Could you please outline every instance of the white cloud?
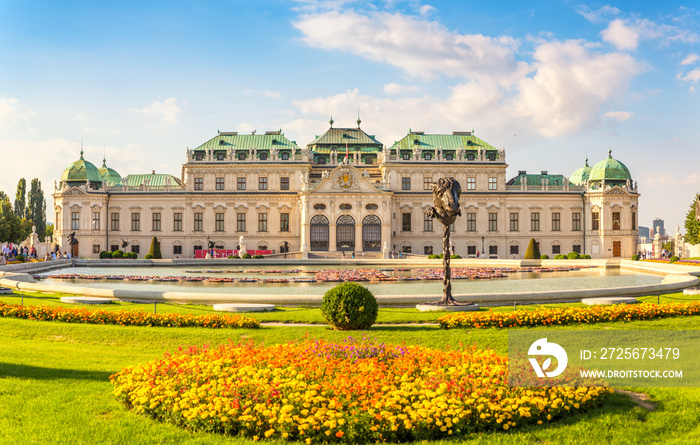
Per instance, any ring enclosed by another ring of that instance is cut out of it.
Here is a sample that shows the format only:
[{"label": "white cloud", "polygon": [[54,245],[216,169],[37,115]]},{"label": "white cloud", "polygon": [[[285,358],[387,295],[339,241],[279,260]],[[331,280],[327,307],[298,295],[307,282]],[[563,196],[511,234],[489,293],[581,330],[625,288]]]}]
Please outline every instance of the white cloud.
[{"label": "white cloud", "polygon": [[[168,126],[177,123],[179,120],[177,116],[182,110],[178,104],[178,99],[172,97],[164,100],[155,100],[145,107],[140,109],[129,108],[129,110],[156,121],[163,126]],[[183,106],[187,104],[187,102],[183,102]]]},{"label": "white cloud", "polygon": [[694,43],[698,42],[700,38],[697,34],[692,31],[677,26],[654,22],[647,19],[631,18],[629,19],[617,19],[613,20],[609,23],[607,28],[600,33],[604,41],[612,44],[620,50],[635,50],[641,40],[653,40],[663,45],[667,45],[673,42]]},{"label": "white cloud", "polygon": [[611,21],[606,29],[601,32],[601,35],[604,41],[611,43],[621,50],[633,50],[637,48],[641,31],[638,27],[630,26],[624,20],[616,19]]},{"label": "white cloud", "polygon": [[693,64],[699,60],[700,60],[700,56],[696,54],[692,53],[693,54],[689,54],[684,60],[680,62],[680,65],[689,65]]},{"label": "white cloud", "polygon": [[28,121],[36,115],[32,110],[25,106],[19,104],[19,100],[12,98],[7,99],[5,98],[0,98],[0,127],[5,127],[19,123]]},{"label": "white cloud", "polygon": [[612,111],[604,114],[603,117],[622,122],[626,121],[636,116],[632,113],[627,111]]},{"label": "white cloud", "polygon": [[603,6],[596,10],[592,10],[588,5],[582,5],[576,8],[576,12],[583,16],[587,20],[594,23],[598,23],[604,21],[607,17],[612,16],[616,16],[621,12],[618,8],[607,5]]},{"label": "white cloud", "polygon": [[264,91],[251,89],[247,89],[243,92],[247,95],[260,95],[268,98],[277,99],[282,99],[282,95],[279,91],[275,91],[265,90]]},{"label": "white cloud", "polygon": [[394,83],[391,83],[384,85],[383,90],[386,94],[393,95],[397,95],[414,92],[420,89],[416,86],[406,86]]},{"label": "white cloud", "polygon": [[422,16],[426,16],[436,11],[436,8],[432,7],[434,6],[429,5],[425,4],[427,5],[422,5],[419,9],[419,11]]},{"label": "white cloud", "polygon": [[411,75],[427,78],[440,74],[456,77],[469,77],[477,74],[495,76],[513,72],[517,66],[513,55],[519,44],[518,40],[508,36],[490,37],[478,34],[472,35],[451,32],[439,23],[397,13],[377,12],[366,15],[351,11],[330,11],[321,13],[304,15],[293,25],[304,35],[303,41],[311,46],[329,50],[347,51],[365,58],[399,67]]},{"label": "white cloud", "polygon": [[678,75],[679,80],[686,82],[690,82],[691,86],[689,87],[690,91],[695,91],[695,87],[700,79],[700,68],[696,68],[686,73]]}]

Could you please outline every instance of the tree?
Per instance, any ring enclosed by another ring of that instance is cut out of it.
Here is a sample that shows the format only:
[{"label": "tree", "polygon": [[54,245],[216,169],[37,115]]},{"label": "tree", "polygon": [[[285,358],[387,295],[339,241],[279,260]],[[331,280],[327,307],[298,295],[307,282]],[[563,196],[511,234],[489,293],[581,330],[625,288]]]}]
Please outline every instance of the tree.
[{"label": "tree", "polygon": [[54,224],[47,224],[47,226],[45,232],[45,238],[48,239],[49,237],[53,238],[54,230]]},{"label": "tree", "polygon": [[36,226],[36,231],[42,241],[44,240],[46,227],[46,201],[44,197],[44,194],[41,188],[41,182],[36,178],[31,180],[31,188],[29,192],[28,199],[27,218],[33,221]]},{"label": "tree", "polygon": [[18,183],[15,202],[14,203],[14,213],[20,218],[24,218],[27,216],[26,199],[26,182],[25,178],[21,178]]},{"label": "tree", "polygon": [[20,242],[24,239],[22,236],[22,220],[15,214],[11,203],[9,197],[3,194],[2,200],[0,203],[0,242],[9,242],[16,243]]},{"label": "tree", "polygon": [[157,239],[157,237],[153,236],[152,240],[148,255],[149,255],[154,259],[162,259],[162,256],[160,248],[160,243]]},{"label": "tree", "polygon": [[542,257],[541,256],[538,245],[538,244],[533,237],[529,243],[526,250],[524,257],[524,259],[539,259]]},{"label": "tree", "polygon": [[685,226],[686,233],[684,237],[685,241],[691,244],[695,245],[700,243],[700,223],[696,217],[696,203],[700,196],[699,192],[695,197],[694,201],[692,202],[688,211],[686,215]]}]

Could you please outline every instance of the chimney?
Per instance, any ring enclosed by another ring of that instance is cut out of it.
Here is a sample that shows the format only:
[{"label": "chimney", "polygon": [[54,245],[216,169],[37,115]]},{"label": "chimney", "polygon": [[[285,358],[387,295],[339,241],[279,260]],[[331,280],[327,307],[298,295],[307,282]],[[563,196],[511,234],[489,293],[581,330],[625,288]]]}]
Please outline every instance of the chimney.
[{"label": "chimney", "polygon": [[541,174],[544,175],[548,175],[548,171],[541,171]]}]

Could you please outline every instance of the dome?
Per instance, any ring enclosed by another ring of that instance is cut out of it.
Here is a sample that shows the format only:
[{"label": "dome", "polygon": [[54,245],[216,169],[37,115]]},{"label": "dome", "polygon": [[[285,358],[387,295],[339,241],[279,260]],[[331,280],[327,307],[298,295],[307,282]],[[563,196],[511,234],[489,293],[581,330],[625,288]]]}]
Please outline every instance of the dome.
[{"label": "dome", "polygon": [[604,181],[607,183],[624,183],[628,180],[632,179],[631,175],[627,167],[621,162],[612,158],[610,149],[608,158],[597,163],[591,170],[588,180],[591,182]]},{"label": "dome", "polygon": [[121,181],[121,177],[118,172],[113,169],[106,166],[106,159],[103,159],[103,163],[102,167],[98,170],[100,174],[103,184],[120,185]]},{"label": "dome", "polygon": [[70,186],[85,184],[88,180],[92,183],[100,183],[101,185],[102,180],[100,172],[96,166],[83,158],[83,152],[82,149],[80,159],[74,162],[64,170],[61,180]]},{"label": "dome", "polygon": [[588,160],[586,157],[585,166],[578,169],[569,177],[571,183],[578,186],[583,184],[584,182],[588,180],[592,169],[588,164]]}]

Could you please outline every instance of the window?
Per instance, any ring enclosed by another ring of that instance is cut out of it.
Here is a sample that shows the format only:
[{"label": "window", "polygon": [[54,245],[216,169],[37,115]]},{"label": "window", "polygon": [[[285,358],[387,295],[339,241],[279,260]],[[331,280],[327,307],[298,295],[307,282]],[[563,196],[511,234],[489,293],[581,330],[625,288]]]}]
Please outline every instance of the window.
[{"label": "window", "polygon": [[572,248],[572,251],[580,254],[581,252],[581,245],[575,244],[574,244]]},{"label": "window", "polygon": [[237,190],[242,191],[246,190],[246,178],[244,177],[238,177],[237,180]]},{"label": "window", "polygon": [[197,212],[199,213],[194,213],[194,231],[203,231],[203,213]]},{"label": "window", "polygon": [[612,215],[612,229],[615,230],[620,230],[620,212],[613,212]]},{"label": "window", "polygon": [[140,247],[141,246],[132,244],[131,247],[132,254],[133,253],[139,254],[140,252]]},{"label": "window", "polygon": [[117,250],[119,250],[119,245],[114,244],[116,245],[111,245],[110,247],[110,251],[113,252]]},{"label": "window", "polygon": [[411,253],[412,251],[412,247],[409,245],[405,246],[402,246],[402,252],[405,253]]},{"label": "window", "polygon": [[173,254],[176,255],[181,255],[182,253],[182,246],[180,245],[174,245],[173,248]]},{"label": "window", "polygon": [[266,177],[259,177],[259,190],[267,190],[268,188],[268,178]]},{"label": "window", "polygon": [[489,231],[496,231],[498,230],[497,223],[497,213],[489,213]]},{"label": "window", "polygon": [[268,250],[268,246],[266,245],[259,245],[258,248],[258,250],[266,251]]},{"label": "window", "polygon": [[600,213],[596,211],[593,211],[592,214],[591,222],[592,226],[592,230],[599,230],[600,226]]},{"label": "window", "polygon": [[453,154],[451,153],[446,153],[445,156],[445,160],[451,161],[452,159],[453,161]]},{"label": "window", "polygon": [[289,181],[289,177],[281,177],[280,180],[280,189],[283,190],[289,190],[290,188]]},{"label": "window", "polygon": [[119,219],[119,213],[111,213],[111,230],[114,231],[118,231],[120,230]]},{"label": "window", "polygon": [[344,203],[339,206],[340,210],[344,211],[348,211],[352,209],[352,205],[350,204]]},{"label": "window", "polygon": [[98,244],[93,244],[92,249],[92,253],[97,253],[99,254],[101,250],[100,249],[100,245]]},{"label": "window", "polygon": [[474,245],[471,245],[467,246],[467,254],[470,255],[476,255],[477,251],[477,247]]},{"label": "window", "polygon": [[411,231],[411,213],[402,213],[402,231],[407,232],[407,231]]},{"label": "window", "polygon": [[[366,209],[370,211],[375,211],[378,209],[378,205],[373,203],[370,203],[365,206]],[[324,207],[325,209],[325,206]]]},{"label": "window", "polygon": [[552,231],[561,231],[561,215],[559,212],[556,212],[552,213]]},{"label": "window", "polygon": [[72,212],[71,215],[71,230],[78,230],[80,229],[79,212]]},{"label": "window", "polygon": [[317,159],[317,163],[320,164],[326,164],[326,160],[325,157],[318,157]]},{"label": "window", "polygon": [[179,212],[173,214],[173,231],[183,231],[183,227],[182,223],[183,219],[183,214]]},{"label": "window", "polygon": [[581,213],[579,212],[574,212],[572,215],[572,230],[575,231],[580,231],[581,229]]},{"label": "window", "polygon": [[195,160],[200,161],[203,159],[203,155],[201,154],[196,154],[195,156]]},{"label": "window", "polygon": [[217,160],[221,160],[220,161],[225,159],[225,154],[223,153],[217,153]]},{"label": "window", "polygon": [[259,156],[259,159],[262,160],[267,160],[268,156],[269,155],[265,152],[261,152]]},{"label": "window", "polygon": [[636,214],[637,213],[633,212],[631,214],[631,228],[632,230],[636,230]]},{"label": "window", "polygon": [[410,160],[410,154],[408,153],[403,153],[402,155],[402,159],[405,160]]},{"label": "window", "polygon": [[217,177],[215,187],[217,191],[222,191],[225,189],[225,185],[224,178],[222,177]]},{"label": "window", "polygon": [[95,230],[100,230],[100,212],[92,212],[92,229]]},{"label": "window", "polygon": [[433,186],[433,184],[432,177],[424,177],[424,182],[423,180],[424,186],[424,190],[432,190]]},{"label": "window", "polygon": [[424,158],[426,161],[430,161],[432,158],[432,153],[426,153],[424,154]]},{"label": "window", "polygon": [[433,219],[427,214],[429,213],[425,213],[424,216],[424,232],[432,232],[433,230]]},{"label": "window", "polygon": [[468,213],[467,216],[467,231],[470,232],[475,232],[476,230],[476,213]]},{"label": "window", "polygon": [[495,161],[496,159],[496,155],[493,153],[489,154],[488,157],[489,161]]},{"label": "window", "polygon": [[402,177],[402,190],[411,190],[411,178],[409,177]]},{"label": "window", "polygon": [[494,245],[490,245],[492,246],[489,246],[489,255],[497,255],[498,253],[498,246]]},{"label": "window", "polygon": [[427,255],[432,255],[433,253],[433,246],[424,246],[424,254]]},{"label": "window", "polygon": [[314,209],[317,210],[324,210],[326,209],[326,205],[321,203],[318,203],[314,205]]},{"label": "window", "polygon": [[238,213],[237,216],[237,231],[240,232],[245,232],[246,230],[246,214],[244,213]]},{"label": "window", "polygon": [[519,246],[517,245],[511,245],[510,248],[510,254],[514,255],[518,255],[519,253]]},{"label": "window", "polygon": [[289,230],[289,213],[281,213],[280,216],[280,231],[283,232],[288,232]]},{"label": "window", "polygon": [[224,213],[216,213],[215,216],[215,231],[219,232],[223,232],[224,230]]},{"label": "window", "polygon": [[267,213],[259,213],[258,218],[258,231],[261,232],[267,232]]},{"label": "window", "polygon": [[476,188],[476,178],[474,177],[468,177],[467,180],[467,190],[475,190]]},{"label": "window", "polygon": [[140,213],[132,213],[131,218],[131,231],[140,231]]},{"label": "window", "polygon": [[559,245],[552,245],[552,254],[560,254],[561,252],[561,246]]},{"label": "window", "polygon": [[288,153],[285,152],[281,154],[281,159],[284,160],[288,160],[289,158],[289,153]]},{"label": "window", "polygon": [[152,231],[161,231],[161,213],[153,213],[152,216]]},{"label": "window", "polygon": [[510,213],[510,231],[519,231],[519,214],[517,213]]},{"label": "window", "polygon": [[495,177],[489,177],[488,180],[488,189],[491,190],[497,190],[497,178]]},{"label": "window", "polygon": [[531,231],[540,231],[540,214],[538,213],[532,213],[531,216]]},{"label": "window", "polygon": [[475,160],[475,155],[473,153],[469,153],[468,155],[467,153],[467,160],[471,161]]},{"label": "window", "polygon": [[203,250],[203,247],[200,245],[195,245],[194,244],[193,249],[195,253],[195,255],[198,250]]},{"label": "window", "polygon": [[197,190],[203,190],[203,178],[199,177],[200,178],[195,178],[195,182],[194,189]]},{"label": "window", "polygon": [[55,225],[55,229],[56,231],[60,230],[61,226],[61,214],[60,210],[56,212]]},{"label": "window", "polygon": [[239,152],[237,155],[238,160],[243,161],[246,159],[246,154],[243,152]]}]

